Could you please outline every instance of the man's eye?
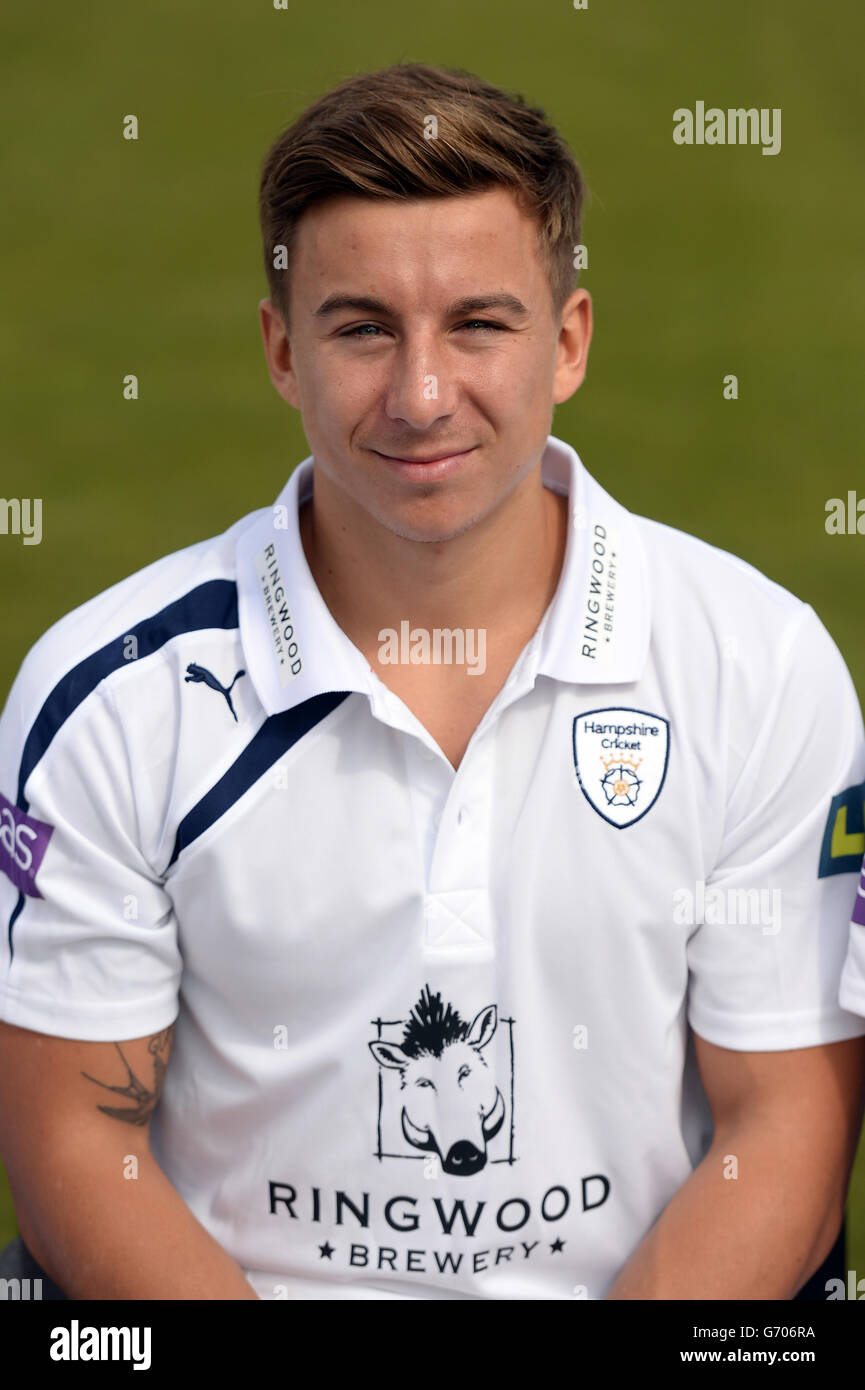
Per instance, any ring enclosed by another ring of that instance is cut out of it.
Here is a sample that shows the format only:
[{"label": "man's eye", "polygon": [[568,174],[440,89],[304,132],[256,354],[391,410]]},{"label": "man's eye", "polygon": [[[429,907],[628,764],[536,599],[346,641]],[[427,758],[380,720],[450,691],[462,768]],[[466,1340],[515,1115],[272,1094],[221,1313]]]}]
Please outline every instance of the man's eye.
[{"label": "man's eye", "polygon": [[[478,328],[482,331],[507,331],[504,325],[482,320],[474,320],[463,323],[460,327],[471,327]],[[359,336],[368,336],[363,330],[374,329],[377,335],[380,330],[379,325],[369,323],[355,326],[337,335],[341,337]]]},{"label": "man's eye", "polygon": [[474,320],[462,325],[464,327],[472,325],[479,327],[486,331],[507,331],[506,326],[488,321]]},{"label": "man's eye", "polygon": [[379,325],[371,324],[363,324],[342,332],[338,336],[342,337],[359,335],[363,329],[373,328],[378,330]]}]

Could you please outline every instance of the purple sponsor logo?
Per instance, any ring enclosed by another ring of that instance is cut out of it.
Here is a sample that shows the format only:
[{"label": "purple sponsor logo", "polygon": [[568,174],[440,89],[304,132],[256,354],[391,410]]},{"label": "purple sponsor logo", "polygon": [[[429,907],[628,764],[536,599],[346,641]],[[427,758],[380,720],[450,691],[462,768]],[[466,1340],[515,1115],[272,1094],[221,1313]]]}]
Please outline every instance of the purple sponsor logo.
[{"label": "purple sponsor logo", "polygon": [[0,792],[0,868],[20,891],[26,895],[41,898],[41,894],[35,884],[35,878],[43,859],[54,828],[27,814],[11,803]]},{"label": "purple sponsor logo", "polygon": [[852,921],[857,924],[865,926],[865,868],[863,870],[852,917]]}]

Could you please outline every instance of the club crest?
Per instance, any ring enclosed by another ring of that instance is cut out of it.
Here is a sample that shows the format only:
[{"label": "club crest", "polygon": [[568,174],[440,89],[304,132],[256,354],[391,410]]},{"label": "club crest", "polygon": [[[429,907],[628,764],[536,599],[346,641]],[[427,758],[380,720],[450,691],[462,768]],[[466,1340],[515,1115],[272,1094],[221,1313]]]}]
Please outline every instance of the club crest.
[{"label": "club crest", "polygon": [[584,795],[601,817],[616,828],[623,828],[637,822],[651,809],[660,794],[665,780],[669,756],[669,721],[662,716],[629,708],[605,708],[580,714],[573,720],[573,752],[576,775]]}]

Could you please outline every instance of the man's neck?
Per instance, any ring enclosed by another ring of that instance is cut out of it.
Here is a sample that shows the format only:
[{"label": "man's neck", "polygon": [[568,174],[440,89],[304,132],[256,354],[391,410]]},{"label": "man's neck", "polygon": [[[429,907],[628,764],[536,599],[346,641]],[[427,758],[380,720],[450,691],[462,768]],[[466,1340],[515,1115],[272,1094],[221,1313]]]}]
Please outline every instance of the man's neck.
[{"label": "man's neck", "polygon": [[485,629],[494,642],[522,647],[532,636],[554,596],[563,565],[568,532],[569,508],[567,499],[542,486],[539,472],[490,517],[445,544],[410,541],[379,525],[365,513],[352,517],[352,524],[329,507],[326,486],[300,510],[300,535],[310,571],[334,619],[359,649],[367,653],[378,646],[378,634],[382,628],[396,628],[407,618],[414,629]]}]

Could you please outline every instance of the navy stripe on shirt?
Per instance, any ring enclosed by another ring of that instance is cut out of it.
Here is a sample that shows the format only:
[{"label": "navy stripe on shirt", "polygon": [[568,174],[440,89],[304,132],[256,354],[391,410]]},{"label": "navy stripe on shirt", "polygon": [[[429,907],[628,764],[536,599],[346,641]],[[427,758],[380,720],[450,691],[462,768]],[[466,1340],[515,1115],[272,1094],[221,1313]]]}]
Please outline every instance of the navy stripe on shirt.
[{"label": "navy stripe on shirt", "polygon": [[[67,672],[48,695],[31,728],[24,745],[19,772],[17,795],[17,806],[27,813],[29,806],[24,790],[29,778],[65,721],[105,678],[132,660],[138,660],[153,654],[175,637],[188,632],[210,629],[236,629],[238,625],[237,587],[234,580],[216,579],[201,584],[167,606],[130,627]],[[11,960],[13,952],[13,927],[24,905],[25,895],[21,892],[9,921],[8,936]],[[129,638],[135,638],[135,646],[129,647]]]},{"label": "navy stripe on shirt", "polygon": [[[238,628],[237,588],[234,580],[212,580],[198,587],[156,613],[129,628],[69,671],[56,685],[45,701],[29,733],[23,750],[18,783],[18,807],[24,811],[28,809],[24,788],[29,777],[64,722],[106,677],[133,659],[139,660],[154,653],[173,638],[184,633],[211,628],[228,629]],[[128,656],[128,640],[135,638],[134,659]]]},{"label": "navy stripe on shirt", "polygon": [[186,815],[178,826],[172,855],[166,870],[174,864],[183,850],[226,813],[292,746],[348,697],[349,692],[328,692],[310,698],[295,707],[269,717],[229,769]]}]

